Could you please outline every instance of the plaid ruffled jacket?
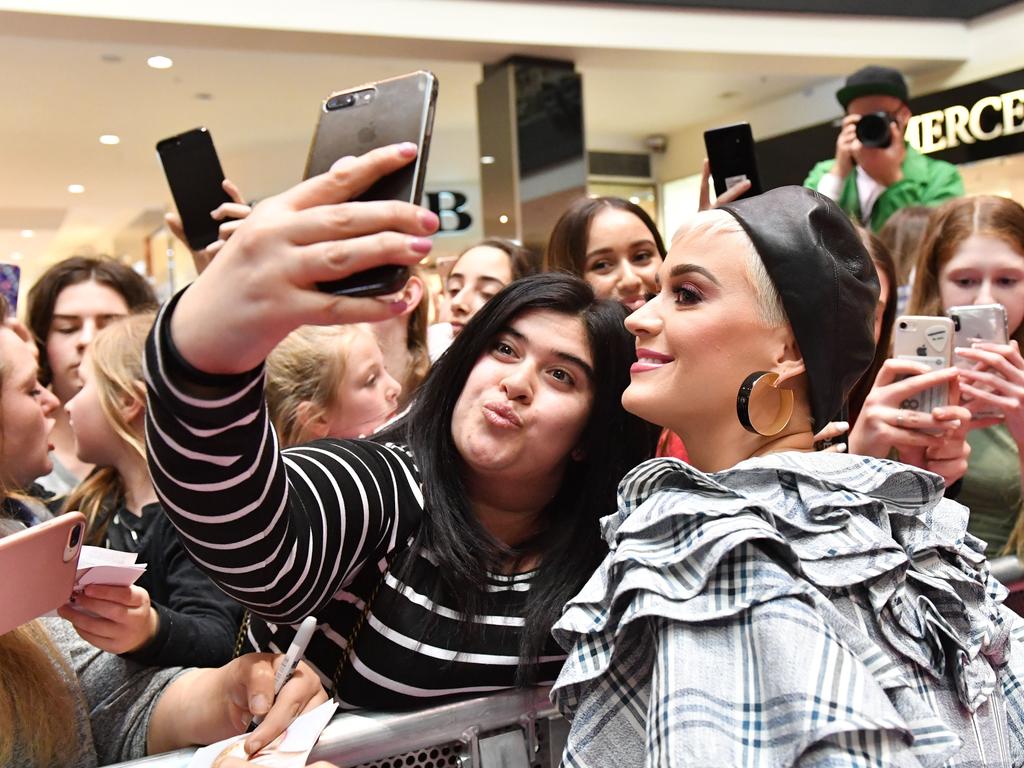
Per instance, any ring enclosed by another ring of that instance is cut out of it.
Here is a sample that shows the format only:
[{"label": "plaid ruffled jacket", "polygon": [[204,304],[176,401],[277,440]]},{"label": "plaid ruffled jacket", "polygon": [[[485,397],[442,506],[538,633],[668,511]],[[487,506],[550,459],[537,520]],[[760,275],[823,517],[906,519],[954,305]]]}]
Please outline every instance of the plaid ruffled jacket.
[{"label": "plaid ruffled jacket", "polygon": [[1024,621],[1000,605],[1007,592],[990,575],[980,541],[966,533],[967,509],[944,498],[941,478],[895,462],[831,453],[782,453],[745,461],[730,470],[707,475],[676,459],[655,459],[638,466],[619,485],[620,511],[601,522],[611,552],[581,592],[568,603],[553,632],[570,655],[551,694],[572,725],[563,763],[570,766],[1024,766]]}]

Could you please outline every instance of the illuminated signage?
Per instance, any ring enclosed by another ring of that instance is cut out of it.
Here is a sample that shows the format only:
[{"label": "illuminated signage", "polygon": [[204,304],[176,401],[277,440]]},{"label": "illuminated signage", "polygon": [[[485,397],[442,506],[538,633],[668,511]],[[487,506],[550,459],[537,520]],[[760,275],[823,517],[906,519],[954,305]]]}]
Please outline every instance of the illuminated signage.
[{"label": "illuminated signage", "polygon": [[959,104],[914,115],[909,121],[905,136],[906,140],[920,152],[926,154],[941,151],[959,146],[1024,133],[1024,88],[980,98],[969,107]]}]

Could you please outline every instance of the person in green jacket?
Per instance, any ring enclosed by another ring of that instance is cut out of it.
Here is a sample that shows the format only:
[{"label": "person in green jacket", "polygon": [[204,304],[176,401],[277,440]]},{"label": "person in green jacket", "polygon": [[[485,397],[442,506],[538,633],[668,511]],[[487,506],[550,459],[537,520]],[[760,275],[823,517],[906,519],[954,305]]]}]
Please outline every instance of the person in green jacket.
[{"label": "person in green jacket", "polygon": [[[865,226],[877,233],[896,210],[907,206],[932,205],[964,195],[963,182],[957,169],[952,164],[922,155],[904,141],[904,134],[912,114],[908,104],[908,90],[902,74],[894,69],[877,66],[867,66],[850,75],[836,96],[846,112],[836,144],[835,158],[817,163],[804,182],[804,186],[814,189],[838,202],[841,208]],[[865,146],[857,136],[857,126],[864,115],[882,113],[889,118],[890,142],[884,147]]]}]

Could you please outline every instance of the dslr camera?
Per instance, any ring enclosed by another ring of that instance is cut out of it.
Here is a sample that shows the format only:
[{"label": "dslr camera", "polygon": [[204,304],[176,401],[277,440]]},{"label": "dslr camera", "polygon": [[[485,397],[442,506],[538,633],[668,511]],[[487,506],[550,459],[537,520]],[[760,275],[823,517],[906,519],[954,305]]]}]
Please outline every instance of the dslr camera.
[{"label": "dslr camera", "polygon": [[892,139],[890,128],[890,124],[895,122],[895,118],[887,112],[881,111],[862,115],[856,126],[856,136],[864,147],[883,148],[890,146]]}]

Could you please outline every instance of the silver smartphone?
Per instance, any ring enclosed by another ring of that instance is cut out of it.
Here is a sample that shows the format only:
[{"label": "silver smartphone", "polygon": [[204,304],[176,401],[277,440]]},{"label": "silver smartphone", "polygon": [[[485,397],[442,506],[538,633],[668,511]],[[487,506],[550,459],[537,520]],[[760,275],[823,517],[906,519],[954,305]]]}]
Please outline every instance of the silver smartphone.
[{"label": "silver smartphone", "polygon": [[[322,102],[318,121],[307,158],[304,179],[326,172],[340,157],[361,155],[373,149],[402,142],[412,142],[420,148],[413,162],[379,180],[355,199],[360,201],[379,200],[399,200],[419,205],[422,197],[438,89],[437,79],[431,72],[420,71],[332,93]],[[349,296],[385,295],[400,290],[409,277],[406,267],[386,265],[364,271],[337,281],[318,283],[318,289],[324,292]]]},{"label": "silver smartphone", "polygon": [[[941,370],[951,365],[954,334],[954,322],[947,317],[920,316],[899,316],[895,322],[893,349],[895,358],[910,360],[924,364],[933,370]],[[933,408],[948,405],[949,398],[948,385],[942,384],[924,391],[901,403],[901,408],[930,414]]]},{"label": "silver smartphone", "polygon": [[[1006,311],[1002,304],[986,304],[984,305],[970,305],[950,307],[946,313],[954,325],[956,347],[969,347],[976,342],[988,342],[1000,344],[1006,344],[1009,338]],[[976,411],[975,415],[980,418],[1001,418],[1004,414],[996,408]],[[957,367],[965,369],[974,368],[975,362],[959,355],[954,355],[954,363]]]}]

